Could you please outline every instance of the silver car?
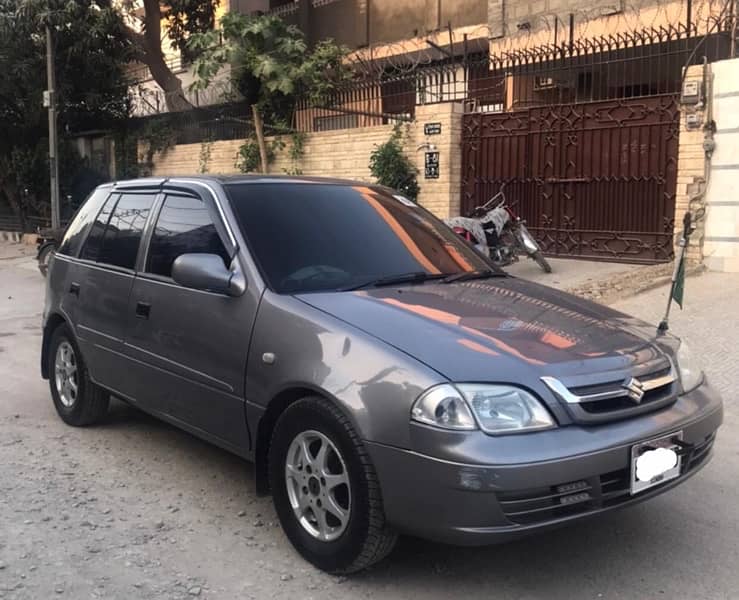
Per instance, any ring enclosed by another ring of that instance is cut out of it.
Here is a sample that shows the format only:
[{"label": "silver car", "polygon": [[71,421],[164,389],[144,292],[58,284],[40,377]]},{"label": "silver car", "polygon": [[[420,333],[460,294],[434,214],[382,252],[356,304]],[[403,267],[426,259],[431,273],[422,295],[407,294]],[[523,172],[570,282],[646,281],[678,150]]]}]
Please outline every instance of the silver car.
[{"label": "silver car", "polygon": [[505,275],[423,208],[387,189],[362,183],[319,179],[244,176],[229,178],[196,177],[126,181],[99,187],[76,214],[49,269],[41,366],[59,416],[71,426],[86,426],[104,418],[111,395],[256,463],[258,491],[271,494],[284,531],[300,554],[323,570],[346,573],[360,570],[389,554],[399,533],[464,545],[496,543],[633,504],[675,487],[707,464],[722,416],[722,402],[679,340],[626,315],[561,292]]}]

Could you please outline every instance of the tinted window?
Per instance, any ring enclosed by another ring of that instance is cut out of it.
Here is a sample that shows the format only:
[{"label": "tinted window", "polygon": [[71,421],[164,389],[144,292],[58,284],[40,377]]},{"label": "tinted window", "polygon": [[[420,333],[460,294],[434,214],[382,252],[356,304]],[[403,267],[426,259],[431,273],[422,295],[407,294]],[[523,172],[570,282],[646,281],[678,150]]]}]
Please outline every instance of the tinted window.
[{"label": "tinted window", "polygon": [[95,190],[83,204],[69,225],[59,248],[58,253],[70,256],[76,256],[80,248],[81,244],[95,214],[99,211],[102,204],[112,190],[108,187]]},{"label": "tinted window", "polygon": [[97,260],[101,247],[104,232],[114,206],[118,198],[118,194],[113,194],[108,198],[93,224],[83,247],[80,257],[84,259],[93,260]]},{"label": "tinted window", "polygon": [[277,184],[234,184],[227,187],[251,250],[271,287],[281,293],[335,289],[359,284],[373,279],[415,272],[434,274],[450,274],[491,268],[490,264],[468,246],[444,224],[422,208],[403,198],[402,200],[378,188],[324,184],[281,183]]},{"label": "tinted window", "polygon": [[102,245],[97,261],[103,263],[133,269],[135,264],[142,233],[147,219],[155,199],[155,194],[122,194],[110,218],[102,240]]},{"label": "tinted window", "polygon": [[147,263],[147,271],[159,275],[170,277],[173,263],[178,256],[185,253],[206,253],[219,255],[227,266],[231,260],[217,232],[206,206],[200,199],[190,197],[168,196],[164,201],[150,244]]}]

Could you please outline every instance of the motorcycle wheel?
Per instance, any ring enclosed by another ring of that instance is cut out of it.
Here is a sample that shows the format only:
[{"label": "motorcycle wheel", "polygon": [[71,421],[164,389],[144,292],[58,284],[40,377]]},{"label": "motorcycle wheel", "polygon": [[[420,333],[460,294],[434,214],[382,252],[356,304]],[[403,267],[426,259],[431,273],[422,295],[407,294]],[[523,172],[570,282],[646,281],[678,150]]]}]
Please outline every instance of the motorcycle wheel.
[{"label": "motorcycle wheel", "polygon": [[515,233],[515,236],[520,248],[541,267],[545,273],[551,273],[552,271],[551,267],[539,248],[534,238],[523,224],[520,224],[518,229]]},{"label": "motorcycle wheel", "polygon": [[552,269],[550,265],[546,259],[543,255],[540,250],[530,255],[530,256],[542,269],[546,273],[551,273]]},{"label": "motorcycle wheel", "polygon": [[47,276],[49,265],[50,260],[52,256],[56,251],[56,244],[47,244],[41,248],[37,257],[39,270],[43,277]]}]

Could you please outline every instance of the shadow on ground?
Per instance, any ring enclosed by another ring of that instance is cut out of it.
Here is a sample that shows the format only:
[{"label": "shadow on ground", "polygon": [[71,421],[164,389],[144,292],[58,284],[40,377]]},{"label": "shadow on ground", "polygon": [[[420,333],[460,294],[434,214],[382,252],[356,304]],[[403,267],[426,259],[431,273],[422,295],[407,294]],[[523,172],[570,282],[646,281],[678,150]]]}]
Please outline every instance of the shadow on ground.
[{"label": "shadow on ground", "polygon": [[[496,546],[462,548],[433,543],[410,537],[401,537],[396,548],[389,558],[366,572],[354,575],[349,580],[349,585],[359,585],[380,592],[396,585],[401,578],[408,598],[420,597],[440,586],[449,590],[462,590],[475,585],[482,585],[488,590],[499,589],[517,597],[526,597],[547,588],[549,598],[572,597],[573,583],[582,588],[583,596],[597,598],[601,586],[614,590],[614,580],[632,588],[645,586],[645,596],[665,593],[666,586],[656,577],[667,554],[683,554],[688,567],[693,556],[695,540],[682,535],[680,524],[684,509],[675,502],[685,495],[677,491],[642,505],[612,512],[594,519],[526,538],[520,541]],[[176,470],[186,469],[203,484],[212,478],[218,480],[219,493],[228,496],[254,496],[253,467],[250,463],[116,400],[107,420],[100,428],[115,431],[128,438],[131,444],[147,446],[150,452],[167,455]],[[227,515],[225,527],[239,528],[239,518]],[[277,528],[269,533],[272,539],[283,538],[282,532]],[[302,560],[294,555],[286,557],[289,562]]]}]

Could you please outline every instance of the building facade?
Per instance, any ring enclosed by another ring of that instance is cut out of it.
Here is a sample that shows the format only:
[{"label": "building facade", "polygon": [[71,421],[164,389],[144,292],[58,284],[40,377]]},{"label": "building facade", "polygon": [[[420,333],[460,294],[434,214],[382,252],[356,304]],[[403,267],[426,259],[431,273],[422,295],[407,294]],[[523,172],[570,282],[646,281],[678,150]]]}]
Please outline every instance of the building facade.
[{"label": "building facade", "polygon": [[[318,140],[344,135],[348,143],[375,128],[415,122],[411,154],[425,180],[423,154],[444,148],[435,158],[442,167],[456,165],[445,186],[446,201],[434,190],[434,204],[440,214],[465,213],[497,192],[503,185],[548,255],[648,263],[669,261],[674,255],[675,234],[685,209],[703,193],[707,178],[693,166],[710,131],[710,118],[705,111],[710,68],[700,66],[735,55],[732,0],[646,0],[627,3],[623,0],[231,0],[228,10],[276,14],[301,28],[311,42],[330,37],[352,50],[348,58],[358,73],[357,80],[320,106],[303,104],[297,107],[292,126]],[[453,124],[438,139],[419,126],[429,123],[432,132],[444,118]],[[422,188],[438,190],[438,183],[422,180]],[[684,76],[689,67],[702,69],[698,75]]]}]

